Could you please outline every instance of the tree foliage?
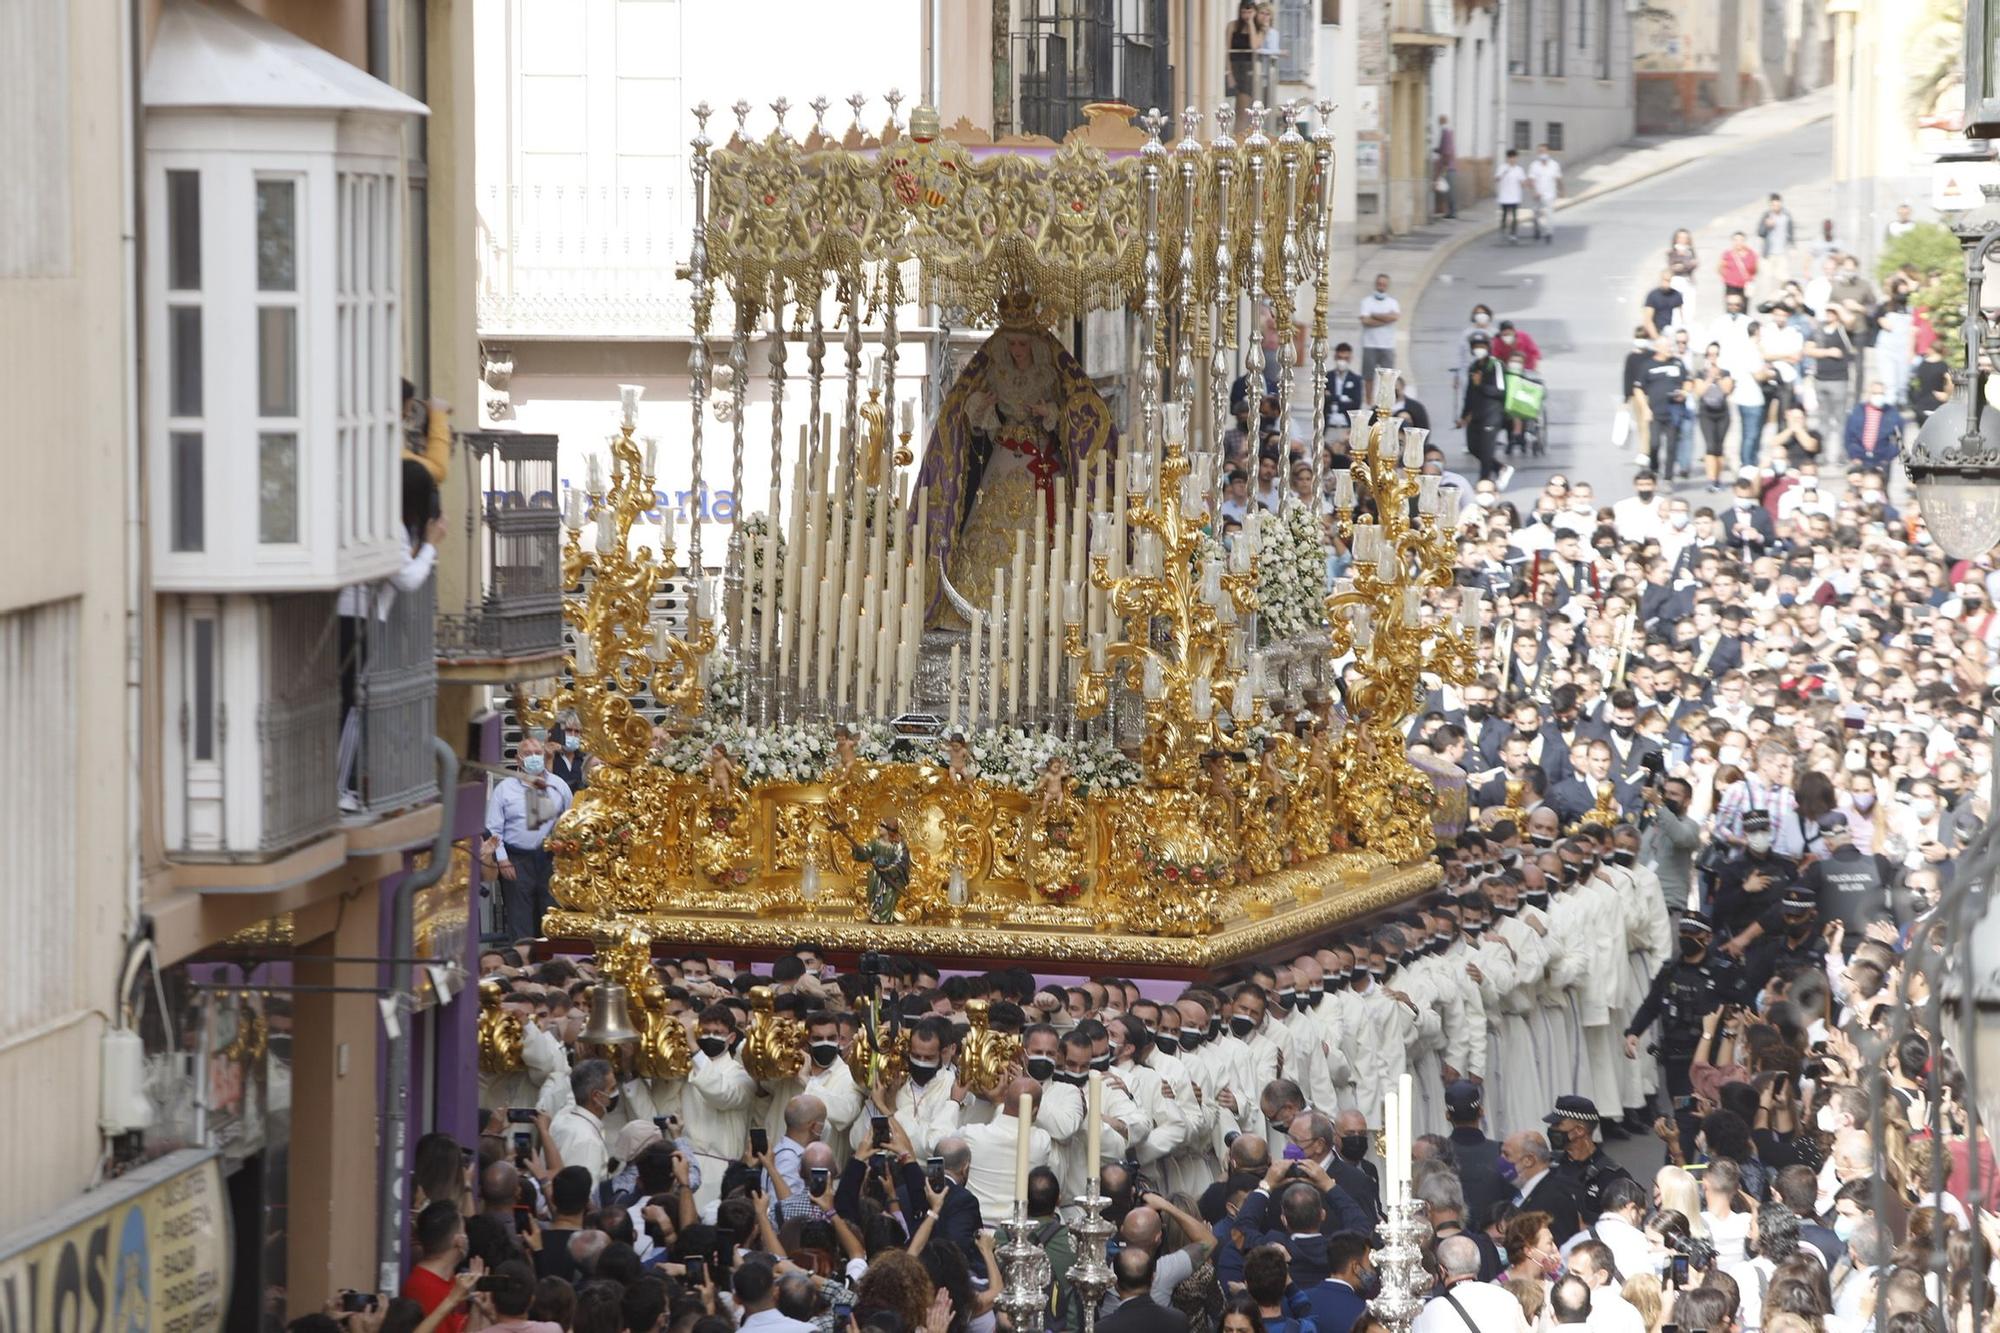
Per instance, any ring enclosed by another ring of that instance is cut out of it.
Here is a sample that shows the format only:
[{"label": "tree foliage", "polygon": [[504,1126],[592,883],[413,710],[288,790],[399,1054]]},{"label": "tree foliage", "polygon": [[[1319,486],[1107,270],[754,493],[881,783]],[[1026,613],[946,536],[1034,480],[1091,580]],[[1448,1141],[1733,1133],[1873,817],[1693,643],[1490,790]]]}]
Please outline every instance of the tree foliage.
[{"label": "tree foliage", "polygon": [[1958,239],[1949,228],[1937,223],[1920,223],[1902,235],[1886,239],[1878,260],[1877,275],[1883,281],[1907,264],[1919,274],[1918,285],[1911,298],[1913,306],[1924,310],[1944,345],[1946,359],[1954,365],[1963,360],[1963,326],[1967,296],[1963,254]]}]

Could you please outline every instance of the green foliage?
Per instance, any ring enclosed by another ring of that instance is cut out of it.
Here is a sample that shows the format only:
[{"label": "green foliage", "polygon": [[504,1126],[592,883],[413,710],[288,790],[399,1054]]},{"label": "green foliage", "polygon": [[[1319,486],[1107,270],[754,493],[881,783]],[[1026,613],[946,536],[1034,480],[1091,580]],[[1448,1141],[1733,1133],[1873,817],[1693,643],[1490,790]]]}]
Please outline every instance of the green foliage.
[{"label": "green foliage", "polygon": [[1949,228],[1937,223],[1920,223],[1902,235],[1886,239],[1877,266],[1878,278],[1883,280],[1907,263],[1924,277],[1911,297],[1913,306],[1924,309],[1942,341],[1947,361],[1957,365],[1964,355],[1962,328],[1967,297],[1963,254],[1958,240]]}]

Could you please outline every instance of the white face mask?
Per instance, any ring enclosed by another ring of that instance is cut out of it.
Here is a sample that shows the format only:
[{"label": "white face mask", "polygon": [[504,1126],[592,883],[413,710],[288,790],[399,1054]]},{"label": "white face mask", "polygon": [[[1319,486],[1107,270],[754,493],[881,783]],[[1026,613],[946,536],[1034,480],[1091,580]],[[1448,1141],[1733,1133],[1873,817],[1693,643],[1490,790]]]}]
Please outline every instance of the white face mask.
[{"label": "white face mask", "polygon": [[1474,315],[1474,323],[1479,326],[1484,327],[1490,323],[1491,319],[1489,314],[1482,312]]},{"label": "white face mask", "polygon": [[1770,832],[1746,833],[1745,840],[1746,844],[1751,850],[1760,854],[1770,851],[1773,844],[1773,836]]},{"label": "white face mask", "polygon": [[1474,347],[1471,351],[1471,359],[1475,362],[1482,362],[1488,359],[1489,354],[1487,349],[1483,347]]},{"label": "white face mask", "polygon": [[1668,523],[1676,530],[1685,529],[1688,525],[1691,516],[1685,513],[1675,513],[1668,516]]},{"label": "white face mask", "polygon": [[1839,1128],[1839,1121],[1838,1114],[1832,1104],[1826,1104],[1819,1107],[1816,1113],[1815,1120],[1816,1127],[1819,1132],[1829,1134],[1835,1133]]},{"label": "white face mask", "polygon": [[1731,766],[1740,765],[1743,757],[1740,747],[1724,746],[1717,751],[1717,759],[1720,764]]}]

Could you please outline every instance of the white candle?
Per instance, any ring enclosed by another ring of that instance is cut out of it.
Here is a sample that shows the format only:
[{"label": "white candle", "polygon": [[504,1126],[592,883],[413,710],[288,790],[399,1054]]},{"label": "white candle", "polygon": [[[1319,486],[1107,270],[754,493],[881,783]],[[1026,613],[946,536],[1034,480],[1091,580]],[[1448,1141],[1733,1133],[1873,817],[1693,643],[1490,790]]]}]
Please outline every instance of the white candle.
[{"label": "white candle", "polygon": [[581,488],[571,486],[565,492],[565,524],[572,534],[580,532],[584,520],[584,494]]},{"label": "white candle", "polygon": [[[969,735],[979,726],[981,697],[978,678],[981,662],[990,662],[990,657],[981,654],[982,640],[985,635],[985,622],[983,617],[976,613],[972,616],[970,639],[972,647],[971,668],[964,685],[966,700],[966,720],[964,730]],[[952,687],[955,693],[958,686],[955,678]]]},{"label": "white candle", "polygon": [[832,666],[835,659],[833,627],[840,612],[831,594],[831,582],[823,578],[817,596],[820,608],[820,619],[815,645],[815,695],[824,709],[828,700]]},{"label": "white candle", "polygon": [[1196,676],[1190,683],[1190,704],[1192,715],[1197,722],[1205,723],[1211,720],[1213,712],[1211,679],[1206,676]]},{"label": "white candle", "polygon": [[1380,411],[1386,413],[1393,409],[1395,398],[1395,387],[1399,372],[1393,368],[1385,367],[1376,369],[1373,399],[1373,406]]},{"label": "white candle", "polygon": [[1033,1116],[1033,1094],[1023,1093],[1018,1100],[1016,1119],[1015,1199],[1025,1202],[1028,1192],[1029,1162],[1029,1149]]},{"label": "white candle", "polygon": [[1078,584],[1073,581],[1065,585],[1063,596],[1063,618],[1066,626],[1080,625],[1082,618],[1082,593]]},{"label": "white candle", "polygon": [[1024,656],[1026,645],[1027,596],[1028,578],[1026,534],[1017,532],[1009,596],[1008,687],[1010,715],[1017,724],[1026,716],[1022,692],[1024,683]]},{"label": "white candle", "polygon": [[776,601],[776,578],[780,547],[779,528],[779,489],[774,483],[771,493],[771,506],[767,521],[764,565],[761,578],[762,620],[759,637],[759,666],[768,666],[773,646],[779,611]]},{"label": "white candle", "polygon": [[1398,1202],[1407,1202],[1411,1171],[1410,1159],[1413,1152],[1412,1121],[1414,1107],[1412,1076],[1406,1072],[1400,1076],[1398,1102],[1398,1139],[1400,1147],[1398,1155]]},{"label": "white candle", "polygon": [[1459,524],[1461,512],[1461,491],[1457,486],[1444,489],[1441,498],[1441,512],[1440,521],[1446,528],[1455,530]]},{"label": "white candle", "polygon": [[[947,713],[947,725],[950,730],[957,731],[959,723],[959,686],[961,666],[961,647],[955,643],[950,651],[948,686],[949,699]],[[977,627],[974,626],[974,642],[975,648],[977,643]]]},{"label": "white candle", "polygon": [[1099,1193],[1102,1122],[1102,1072],[1093,1069],[1089,1074],[1087,1089],[1087,1183],[1086,1188],[1093,1197]]},{"label": "white candle", "polygon": [[593,676],[596,671],[593,646],[587,635],[580,635],[575,639],[573,656],[574,666],[574,674],[579,677]]},{"label": "white candle", "polygon": [[1106,669],[1108,651],[1106,633],[1097,630],[1090,635],[1090,652],[1089,669],[1094,673],[1103,673]]},{"label": "white candle", "polygon": [[650,485],[656,477],[657,439],[651,435],[643,437],[645,449],[644,456],[644,479]]},{"label": "white candle", "polygon": [[1418,511],[1420,515],[1433,516],[1439,513],[1440,505],[1440,490],[1441,478],[1433,475],[1420,475],[1417,479],[1419,488],[1418,499]]},{"label": "white candle", "polygon": [[1351,469],[1341,468],[1334,471],[1334,496],[1336,508],[1343,511],[1348,511],[1354,508],[1356,501],[1355,485]]},{"label": "white candle", "polygon": [[638,406],[644,391],[643,386],[622,383],[619,387],[621,410],[621,423],[628,430],[636,426]]},{"label": "white candle", "polygon": [[878,393],[883,389],[884,378],[884,361],[882,357],[878,356],[871,359],[870,380],[870,388]]},{"label": "white candle", "polygon": [[616,519],[609,508],[600,508],[596,522],[597,551],[601,555],[609,555],[614,551],[616,543]]},{"label": "white candle", "polygon": [[1028,651],[1026,665],[1026,698],[1030,707],[1038,706],[1042,700],[1042,659],[1044,624],[1044,612],[1046,605],[1046,566],[1043,552],[1039,550],[1032,563],[1029,580]]},{"label": "white candle", "polygon": [[1001,681],[1005,666],[1002,651],[1004,608],[1002,589],[997,584],[993,591],[987,621],[989,628],[988,653],[984,664],[987,675],[987,713],[988,725],[997,727],[1001,724],[1000,701]]},{"label": "white candle", "polygon": [[593,451],[587,457],[587,488],[592,496],[601,495],[604,491],[604,478],[600,456]]},{"label": "white candle", "polygon": [[912,398],[905,398],[901,404],[901,433],[914,435],[916,401]]},{"label": "white candle", "polygon": [[1142,676],[1143,697],[1148,701],[1158,701],[1166,694],[1163,672],[1157,659],[1149,656],[1143,659]]},{"label": "white candle", "polygon": [[1382,1116],[1382,1148],[1384,1158],[1381,1171],[1384,1205],[1395,1204],[1395,1142],[1397,1131],[1397,1093],[1391,1088],[1385,1094]]},{"label": "white candle", "polygon": [[834,698],[841,701],[847,698],[853,663],[853,629],[856,618],[852,593],[843,593],[839,606],[838,623],[844,630],[841,636],[835,680]]}]

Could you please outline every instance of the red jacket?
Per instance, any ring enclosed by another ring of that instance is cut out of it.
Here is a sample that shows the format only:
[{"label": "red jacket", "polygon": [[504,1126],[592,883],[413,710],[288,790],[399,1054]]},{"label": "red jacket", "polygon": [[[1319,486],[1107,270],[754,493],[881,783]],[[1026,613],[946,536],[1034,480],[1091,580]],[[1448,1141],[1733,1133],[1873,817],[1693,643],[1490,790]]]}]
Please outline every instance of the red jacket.
[{"label": "red jacket", "polygon": [[1529,334],[1518,328],[1510,332],[1503,332],[1494,338],[1491,350],[1495,358],[1504,366],[1517,351],[1523,358],[1525,371],[1535,371],[1538,367],[1540,352],[1538,346]]},{"label": "red jacket", "polygon": [[1747,287],[1755,277],[1758,267],[1758,258],[1755,251],[1746,246],[1739,250],[1733,247],[1725,251],[1719,263],[1719,270],[1723,283],[1727,286]]}]

